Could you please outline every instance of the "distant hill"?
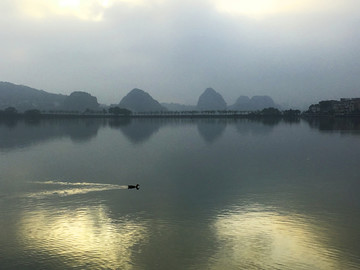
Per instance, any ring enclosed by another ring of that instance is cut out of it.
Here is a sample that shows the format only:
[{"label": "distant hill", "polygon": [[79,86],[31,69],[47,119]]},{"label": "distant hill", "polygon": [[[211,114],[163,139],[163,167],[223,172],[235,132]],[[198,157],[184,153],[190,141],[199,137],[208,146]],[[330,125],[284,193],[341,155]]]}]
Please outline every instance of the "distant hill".
[{"label": "distant hill", "polygon": [[227,105],[225,101],[221,95],[213,89],[211,88],[207,88],[200,96],[198,100],[197,107],[198,110],[225,110],[227,109]]},{"label": "distant hill", "polygon": [[99,108],[99,103],[97,102],[97,98],[85,92],[75,91],[65,98],[62,107],[65,110],[74,111],[78,111],[82,112],[86,110],[87,109],[94,110],[98,110]]},{"label": "distant hill", "polygon": [[161,103],[161,105],[165,107],[170,111],[192,111],[197,110],[197,107],[194,105],[186,105],[175,103]]},{"label": "distant hill", "polygon": [[18,85],[7,82],[0,82],[0,110],[9,107],[15,107],[19,111],[23,111],[31,109],[47,110],[51,109],[55,109],[59,108],[62,104],[66,97],[65,95],[57,94],[53,94],[40,90],[21,85]]},{"label": "distant hill", "polygon": [[247,110],[252,110],[250,109],[252,106],[251,101],[249,97],[247,96],[240,96],[233,105],[229,106],[228,105],[228,109],[233,110],[242,110],[246,111]]},{"label": "distant hill", "polygon": [[132,90],[120,101],[119,105],[121,108],[125,108],[135,112],[141,112],[162,111],[167,111],[167,109],[163,106],[156,100],[151,97],[148,93],[140,89],[136,88]]},{"label": "distant hill", "polygon": [[228,107],[229,110],[248,111],[252,111],[261,110],[265,108],[273,107],[275,108],[279,108],[279,105],[275,104],[275,103],[271,97],[267,96],[254,96],[250,99],[249,97],[245,96],[240,96],[234,104]]}]

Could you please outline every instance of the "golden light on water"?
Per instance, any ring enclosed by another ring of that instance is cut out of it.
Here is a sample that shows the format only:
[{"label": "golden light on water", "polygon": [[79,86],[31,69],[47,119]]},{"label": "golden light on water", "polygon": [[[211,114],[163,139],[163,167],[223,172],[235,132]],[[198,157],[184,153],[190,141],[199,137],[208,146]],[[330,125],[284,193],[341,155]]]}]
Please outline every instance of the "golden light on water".
[{"label": "golden light on water", "polygon": [[255,206],[251,211],[234,211],[218,216],[213,226],[216,237],[223,247],[218,250],[209,263],[209,269],[232,269],[233,266],[243,267],[243,269],[267,269],[274,265],[292,267],[296,269],[340,269],[341,266],[335,258],[328,247],[326,247],[321,235],[301,217],[284,215]]},{"label": "golden light on water", "polygon": [[131,260],[133,247],[146,241],[147,237],[146,224],[126,218],[116,222],[109,217],[106,208],[101,206],[70,210],[42,209],[39,207],[32,211],[25,212],[20,222],[19,236],[25,249],[31,250],[33,254],[47,254],[47,256],[54,258],[60,258],[68,268],[76,267],[85,268],[87,264],[94,268],[109,269],[132,269]]},{"label": "golden light on water", "polygon": [[[45,188],[19,197],[30,203],[21,213],[16,232],[21,248],[26,254],[32,254],[34,261],[38,258],[55,264],[60,263],[66,268],[80,268],[131,269],[140,261],[153,262],[147,251],[159,248],[158,242],[170,243],[164,233],[183,225],[175,223],[161,229],[162,238],[154,237],[154,224],[150,221],[141,219],[136,215],[119,215],[115,218],[110,216],[111,210],[101,203],[89,206],[85,199],[84,194],[108,190],[128,188],[126,186],[81,182],[74,183],[54,181],[32,182],[37,188]],[[205,237],[212,241],[214,249],[211,250],[195,264],[197,269],[269,269],[275,266],[279,269],[341,269],[341,265],[349,265],[346,254],[339,252],[330,235],[336,235],[327,222],[295,213],[278,211],[278,209],[258,204],[250,204],[245,206],[236,206],[222,210],[221,213],[212,218],[210,222],[202,225],[210,229]],[[163,244],[159,249],[170,249],[170,253],[178,250]],[[83,206],[76,206],[79,202]],[[56,201],[62,204],[57,205]]]}]

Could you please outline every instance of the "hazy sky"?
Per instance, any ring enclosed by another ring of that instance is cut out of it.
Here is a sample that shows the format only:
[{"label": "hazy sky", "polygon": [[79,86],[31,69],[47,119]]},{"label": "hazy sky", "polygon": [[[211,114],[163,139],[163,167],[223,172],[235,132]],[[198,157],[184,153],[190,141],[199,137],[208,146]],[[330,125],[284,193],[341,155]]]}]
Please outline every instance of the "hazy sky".
[{"label": "hazy sky", "polygon": [[287,103],[294,106],[313,103],[325,99],[337,99],[341,97],[360,97],[360,0],[354,0],[55,0],[0,0],[0,80],[26,85],[51,92],[69,94],[74,91],[85,91],[97,96],[99,102],[107,104],[116,103],[133,88],[141,88],[161,102],[173,102],[196,104],[199,95],[209,86],[221,93],[230,106],[241,95],[269,95],[278,103]]}]

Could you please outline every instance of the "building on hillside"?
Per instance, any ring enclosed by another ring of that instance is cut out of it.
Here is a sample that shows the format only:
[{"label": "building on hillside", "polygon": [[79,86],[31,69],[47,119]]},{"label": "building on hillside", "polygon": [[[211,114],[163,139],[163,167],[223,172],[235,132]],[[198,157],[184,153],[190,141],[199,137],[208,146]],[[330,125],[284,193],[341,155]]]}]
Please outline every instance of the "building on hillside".
[{"label": "building on hillside", "polygon": [[335,100],[331,100],[321,101],[317,104],[310,105],[307,114],[314,115],[347,115],[360,114],[360,98],[341,98],[340,101]]}]

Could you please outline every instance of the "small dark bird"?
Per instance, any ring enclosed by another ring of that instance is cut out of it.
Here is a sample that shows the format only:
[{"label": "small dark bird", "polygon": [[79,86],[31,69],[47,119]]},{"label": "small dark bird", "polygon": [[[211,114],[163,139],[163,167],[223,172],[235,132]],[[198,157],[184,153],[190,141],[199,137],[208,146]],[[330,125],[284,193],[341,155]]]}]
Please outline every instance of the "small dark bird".
[{"label": "small dark bird", "polygon": [[137,185],[128,185],[128,189],[135,189],[135,187],[138,191],[139,189],[139,184],[135,184]]}]

